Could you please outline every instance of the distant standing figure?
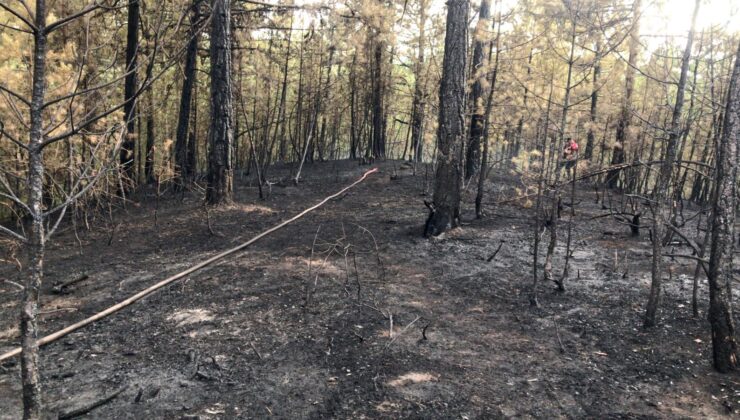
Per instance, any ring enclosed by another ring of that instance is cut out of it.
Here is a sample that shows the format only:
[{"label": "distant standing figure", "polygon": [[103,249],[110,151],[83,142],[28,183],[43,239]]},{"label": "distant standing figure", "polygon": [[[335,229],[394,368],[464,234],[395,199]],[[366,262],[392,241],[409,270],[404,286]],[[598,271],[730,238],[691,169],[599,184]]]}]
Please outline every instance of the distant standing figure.
[{"label": "distant standing figure", "polygon": [[577,162],[579,146],[570,136],[567,139],[566,145],[564,146],[562,159],[561,163],[561,167],[564,166],[569,177],[571,176],[571,171],[575,166]]}]

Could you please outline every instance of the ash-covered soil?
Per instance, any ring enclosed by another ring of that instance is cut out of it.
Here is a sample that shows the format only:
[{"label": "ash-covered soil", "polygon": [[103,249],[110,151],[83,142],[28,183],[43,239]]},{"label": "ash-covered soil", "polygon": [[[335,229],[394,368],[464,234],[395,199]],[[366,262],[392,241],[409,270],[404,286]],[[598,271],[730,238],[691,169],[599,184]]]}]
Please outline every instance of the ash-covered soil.
[{"label": "ash-covered soil", "polygon": [[[720,375],[711,370],[709,325],[705,318],[706,281],[700,283],[702,316],[691,315],[691,286],[695,262],[689,259],[669,260],[659,326],[645,331],[641,323],[649,285],[650,249],[646,229],[641,238],[630,238],[629,228],[606,216],[588,183],[578,185],[571,274],[564,293],[555,292],[552,284],[541,284],[538,308],[529,307],[535,211],[513,199],[521,181],[506,170],[495,170],[488,186],[488,217],[475,221],[471,203],[474,192],[467,191],[463,226],[434,241],[420,236],[427,211],[422,201],[432,182],[431,168],[420,166],[415,173],[401,162],[382,162],[380,172],[343,196],[231,257],[175,283],[116,314],[42,348],[44,394],[51,415],[81,407],[122,390],[115,398],[88,413],[89,418],[534,418],[718,418],[740,414],[740,375]],[[90,231],[68,228],[50,242],[40,320],[46,334],[97,312],[169,276],[248,239],[326,197],[359,177],[368,167],[343,161],[308,164],[300,186],[272,185],[270,198],[259,200],[253,177],[236,176],[236,204],[205,213],[198,194],[163,196],[156,205],[150,190],[113,212],[113,221],[94,220]],[[8,281],[0,284],[0,352],[18,345],[17,318],[20,289]],[[19,418],[21,411],[19,367],[16,360],[0,368],[0,418]],[[556,273],[562,270],[569,208],[565,210],[555,262]],[[53,285],[84,275],[90,276],[61,294],[51,294]],[[16,266],[0,266],[0,277],[21,284]],[[267,177],[273,181],[288,174],[287,168],[274,168]],[[543,262],[548,234],[539,250]],[[680,246],[674,253],[690,253]]]}]

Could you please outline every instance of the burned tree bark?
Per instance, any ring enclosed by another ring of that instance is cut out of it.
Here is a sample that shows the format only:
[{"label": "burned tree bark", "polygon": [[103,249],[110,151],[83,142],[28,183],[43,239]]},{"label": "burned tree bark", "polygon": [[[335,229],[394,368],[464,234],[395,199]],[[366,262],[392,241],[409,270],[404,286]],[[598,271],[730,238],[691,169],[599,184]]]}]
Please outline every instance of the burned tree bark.
[{"label": "burned tree bark", "polygon": [[564,291],[565,274],[559,279],[554,278],[552,274],[554,254],[558,239],[558,224],[560,216],[561,194],[557,185],[560,181],[561,165],[561,147],[566,141],[565,135],[568,119],[568,113],[570,106],[570,96],[573,88],[572,84],[573,70],[576,60],[574,55],[577,35],[577,13],[570,11],[571,15],[570,52],[568,57],[567,76],[559,132],[559,139],[553,152],[554,160],[554,187],[552,192],[549,219],[547,224],[550,234],[550,241],[548,245],[544,268],[544,278],[555,283],[558,291]]},{"label": "burned tree bark", "polygon": [[681,71],[677,87],[676,100],[672,115],[669,134],[664,154],[652,196],[652,210],[653,214],[651,287],[647,304],[644,322],[644,327],[650,327],[656,324],[657,311],[661,294],[662,280],[662,256],[663,240],[669,218],[670,209],[664,203],[671,180],[677,152],[677,142],[681,132],[681,126],[680,122],[684,99],[685,88],[694,35],[694,29],[699,8],[700,0],[696,0],[691,26],[682,59]]},{"label": "burned tree bark", "polygon": [[212,0],[211,25],[210,39],[211,77],[211,114],[209,162],[206,195],[206,202],[213,205],[231,202],[233,191],[232,154],[233,132],[233,117],[231,71],[231,34],[230,11],[231,0]]},{"label": "burned tree bark", "polygon": [[288,80],[288,76],[290,57],[293,20],[291,17],[290,27],[286,36],[287,42],[285,59],[282,72],[283,72],[282,86],[281,89],[280,100],[278,108],[277,124],[279,127],[279,135],[277,126],[275,131],[279,146],[278,156],[279,162],[285,162],[287,158],[287,146],[286,129],[288,125],[286,119],[286,104]]},{"label": "burned tree bark", "polygon": [[188,133],[191,111],[193,86],[195,82],[195,75],[197,54],[199,33],[198,23],[199,19],[198,7],[201,0],[194,0],[191,6],[190,27],[189,36],[186,54],[178,120],[176,131],[175,154],[175,184],[177,188],[182,188],[191,174],[189,173],[188,156]]},{"label": "burned tree bark", "polygon": [[425,39],[426,9],[427,5],[426,0],[420,0],[419,33],[419,42],[417,60],[415,66],[415,80],[414,93],[412,107],[411,127],[412,133],[412,161],[419,162],[423,159],[423,128],[425,113],[425,99],[423,74],[424,66],[424,47]]},{"label": "burned tree bark", "polygon": [[25,281],[20,314],[20,328],[22,344],[21,365],[21,373],[24,414],[24,419],[40,419],[42,415],[42,402],[39,369],[38,325],[37,323],[39,296],[43,275],[43,263],[45,248],[45,232],[43,220],[43,186],[44,182],[43,139],[43,107],[45,92],[46,55],[47,51],[46,12],[45,0],[36,0],[36,7],[33,57],[34,61],[32,81],[32,96],[30,104],[30,133],[28,147],[29,165],[27,183],[28,206],[31,220],[26,247],[28,261],[24,277]]},{"label": "burned tree bark", "polygon": [[[617,124],[616,137],[613,147],[611,164],[616,165],[624,163],[625,159],[625,148],[629,138],[629,127],[631,122],[632,112],[631,104],[635,81],[635,69],[640,43],[639,37],[641,5],[641,0],[636,0],[633,5],[633,11],[634,21],[630,33],[630,42],[628,62],[625,72],[625,92]],[[607,175],[606,180],[608,187],[613,189],[617,187],[620,173],[620,169],[611,170]]]},{"label": "burned tree bark", "polygon": [[714,369],[724,373],[737,369],[737,345],[735,337],[731,293],[733,278],[734,227],[737,199],[736,185],[737,173],[738,145],[740,133],[740,45],[737,51],[734,68],[727,97],[723,134],[717,149],[717,167],[711,229],[712,239],[708,278],[710,297],[708,316],[712,331],[713,359]]},{"label": "burned tree bark", "polygon": [[[493,104],[493,96],[495,91],[498,74],[499,59],[500,55],[501,15],[499,11],[498,20],[497,33],[495,42],[496,52],[491,76],[490,77],[490,85],[487,96],[486,102],[483,133],[483,155],[481,161],[481,169],[479,174],[477,191],[475,201],[475,206],[476,218],[483,218],[483,200],[485,181],[488,169],[489,149],[489,139],[490,117]],[[490,62],[492,57],[493,43],[489,43],[488,60]]]},{"label": "burned tree bark", "polygon": [[600,42],[597,40],[595,47],[595,54],[593,67],[592,88],[590,108],[590,123],[587,135],[587,140],[584,153],[584,159],[588,160],[592,159],[595,141],[595,133],[598,105],[598,96],[599,92],[598,79],[601,71],[600,56]]},{"label": "burned tree bark", "polygon": [[126,139],[121,146],[120,157],[120,162],[123,173],[129,183],[135,179],[133,175],[135,154],[136,137],[135,130],[135,121],[136,105],[134,96],[136,95],[137,87],[137,55],[139,43],[138,35],[139,19],[139,0],[129,0],[128,5],[127,39],[126,52],[126,75],[124,85],[124,115],[126,126]]},{"label": "burned tree bark", "polygon": [[474,174],[478,171],[480,163],[480,144],[484,134],[485,107],[483,103],[484,97],[484,90],[483,81],[488,71],[485,56],[485,47],[491,43],[487,34],[490,15],[490,0],[481,0],[479,18],[474,35],[474,41],[471,73],[473,83],[470,95],[471,118],[466,155],[465,174],[465,181],[470,180]]},{"label": "burned tree bark", "polygon": [[462,157],[464,140],[466,65],[468,27],[467,22],[469,5],[468,0],[448,0],[448,5],[442,76],[439,93],[439,125],[437,135],[438,157],[433,198],[433,206],[424,230],[425,236],[437,235],[459,224],[462,175]]},{"label": "burned tree bark", "polygon": [[377,158],[385,158],[386,138],[385,132],[386,124],[386,119],[384,99],[385,90],[385,86],[383,66],[385,42],[375,39],[375,45],[372,78],[372,157]]}]

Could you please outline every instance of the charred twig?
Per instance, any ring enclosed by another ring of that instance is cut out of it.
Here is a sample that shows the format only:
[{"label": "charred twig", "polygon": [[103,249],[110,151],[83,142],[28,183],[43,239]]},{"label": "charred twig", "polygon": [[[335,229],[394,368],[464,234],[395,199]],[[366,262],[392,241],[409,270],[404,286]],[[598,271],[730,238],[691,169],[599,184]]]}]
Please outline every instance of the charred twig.
[{"label": "charred twig", "polygon": [[256,355],[257,355],[258,359],[262,360],[263,359],[261,355],[254,345],[252,341],[250,340],[249,344],[252,349]]},{"label": "charred twig", "polygon": [[204,202],[203,209],[205,213],[207,224],[207,228],[210,235],[223,238],[225,236],[222,234],[217,232],[213,229],[212,224],[210,217],[210,210],[206,204],[205,206],[205,200]]},{"label": "charred twig", "polygon": [[504,242],[503,239],[499,244],[498,248],[494,251],[494,253],[486,259],[487,262],[491,262],[494,259],[501,249]]},{"label": "charred twig", "polygon": [[561,353],[566,353],[566,350],[561,339],[557,322],[554,319],[553,321],[555,328],[556,335],[560,348]]},{"label": "charred twig", "polygon": [[112,228],[109,233],[109,236],[107,244],[109,246],[111,245],[114,238],[115,233],[117,229],[121,224],[122,223],[116,223]]},{"label": "charred twig", "polygon": [[93,410],[111,401],[124,391],[126,390],[125,385],[124,387],[103,398],[78,408],[65,413],[60,413],[57,419],[70,419],[78,417],[88,413]]},{"label": "charred twig", "polygon": [[70,286],[88,279],[90,277],[86,274],[83,274],[73,279],[55,286],[52,288],[52,292],[56,294],[60,294],[66,292],[66,289]]}]

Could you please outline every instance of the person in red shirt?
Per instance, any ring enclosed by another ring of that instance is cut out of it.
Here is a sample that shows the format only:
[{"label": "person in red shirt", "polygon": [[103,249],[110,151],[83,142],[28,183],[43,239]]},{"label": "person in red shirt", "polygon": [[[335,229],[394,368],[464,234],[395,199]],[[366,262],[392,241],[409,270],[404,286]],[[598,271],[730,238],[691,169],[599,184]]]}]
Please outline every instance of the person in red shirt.
[{"label": "person in red shirt", "polygon": [[569,177],[571,176],[571,171],[575,166],[577,162],[579,145],[570,137],[568,137],[566,144],[564,147],[563,154],[562,166],[565,167]]}]

